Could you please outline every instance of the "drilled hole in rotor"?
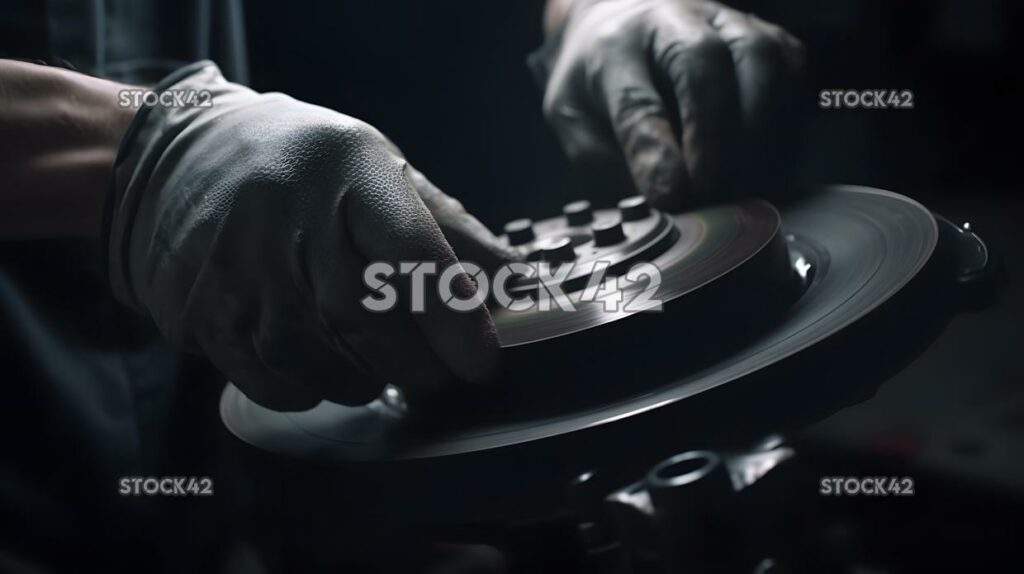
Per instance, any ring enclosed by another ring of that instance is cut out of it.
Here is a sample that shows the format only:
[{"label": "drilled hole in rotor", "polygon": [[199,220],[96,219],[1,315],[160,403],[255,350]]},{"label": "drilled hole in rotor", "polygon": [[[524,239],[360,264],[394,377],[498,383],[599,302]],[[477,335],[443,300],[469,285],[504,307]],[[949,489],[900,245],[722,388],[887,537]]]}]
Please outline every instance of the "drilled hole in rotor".
[{"label": "drilled hole in rotor", "polygon": [[710,452],[700,451],[690,451],[672,457],[662,462],[653,469],[654,479],[658,482],[672,486],[680,486],[694,482],[706,476],[715,466],[718,462],[717,456]]}]

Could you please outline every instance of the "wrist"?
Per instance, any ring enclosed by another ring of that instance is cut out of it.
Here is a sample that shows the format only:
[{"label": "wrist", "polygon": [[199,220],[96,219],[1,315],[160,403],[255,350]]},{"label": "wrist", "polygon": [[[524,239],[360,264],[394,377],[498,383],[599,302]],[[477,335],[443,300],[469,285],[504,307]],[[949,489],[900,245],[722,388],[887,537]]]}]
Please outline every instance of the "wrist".
[{"label": "wrist", "polygon": [[544,10],[543,22],[544,32],[544,40],[541,46],[528,55],[527,64],[538,86],[544,90],[552,71],[552,67],[560,48],[570,14],[576,0],[547,0]]},{"label": "wrist", "polygon": [[96,153],[116,155],[121,140],[138,110],[138,106],[126,105],[119,97],[120,92],[133,86],[90,76],[69,70],[55,69],[61,91],[46,95],[51,102],[49,107],[59,110],[59,116],[64,126],[43,126],[47,132],[66,131],[65,126],[73,126],[80,136],[67,143],[78,151],[91,150]]},{"label": "wrist", "polygon": [[573,0],[547,0],[544,10],[543,19],[543,25],[545,37],[549,38],[560,30],[564,24],[569,12],[570,7],[572,6]]},{"label": "wrist", "polygon": [[118,106],[117,93],[127,86],[62,69],[3,59],[0,63],[0,78],[5,86],[0,107],[0,167],[9,181],[0,195],[0,237],[11,239],[30,239],[64,237],[97,238],[101,230],[103,201],[110,184],[112,167],[120,141],[136,110]]}]

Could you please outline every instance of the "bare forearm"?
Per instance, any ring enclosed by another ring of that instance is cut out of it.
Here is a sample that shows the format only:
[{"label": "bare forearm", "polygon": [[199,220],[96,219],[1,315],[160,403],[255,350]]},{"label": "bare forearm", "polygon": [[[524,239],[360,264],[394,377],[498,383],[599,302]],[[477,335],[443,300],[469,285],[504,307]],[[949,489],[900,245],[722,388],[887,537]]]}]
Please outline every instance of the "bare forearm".
[{"label": "bare forearm", "polygon": [[560,27],[566,16],[573,0],[547,0],[545,6],[543,18],[543,25],[545,34],[549,36]]},{"label": "bare forearm", "polygon": [[5,182],[0,188],[0,239],[30,239],[64,237],[98,238],[101,228],[102,208],[119,142],[136,110],[118,106],[117,92],[126,86],[62,69],[10,60],[0,60],[0,176]]}]

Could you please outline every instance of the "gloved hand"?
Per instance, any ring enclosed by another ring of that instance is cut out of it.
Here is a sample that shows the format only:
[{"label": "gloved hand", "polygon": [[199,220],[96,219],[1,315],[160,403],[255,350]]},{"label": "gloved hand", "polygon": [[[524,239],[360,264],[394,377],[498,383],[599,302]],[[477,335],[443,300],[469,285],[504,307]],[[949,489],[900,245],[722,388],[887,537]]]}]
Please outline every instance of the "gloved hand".
[{"label": "gloved hand", "polygon": [[799,41],[778,26],[707,0],[573,0],[558,29],[533,59],[546,79],[544,114],[558,134],[570,159],[599,167],[611,157],[624,158],[637,190],[660,209],[677,210],[729,197],[733,193],[769,195],[784,186],[793,166],[796,134],[795,92],[803,65],[803,48]]},{"label": "gloved hand", "polygon": [[[478,383],[495,375],[499,341],[486,307],[465,314],[443,306],[435,292],[427,292],[425,313],[410,313],[409,282],[394,278],[399,297],[395,311],[373,313],[359,303],[369,292],[362,275],[368,262],[432,261],[439,271],[457,262],[456,253],[483,266],[508,256],[507,249],[455,200],[443,194],[403,159],[397,148],[372,127],[356,119],[279,94],[261,94],[225,81],[214,65],[204,62],[178,72],[170,90],[211,90],[212,107],[157,107],[141,110],[124,140],[115,171],[108,228],[109,275],[117,298],[150,315],[168,340],[204,354],[253,401],[278,410],[305,409],[323,399],[358,405],[376,397],[387,382],[413,392],[427,393],[452,379]],[[477,287],[465,272],[452,285],[459,297],[472,297]]]}]

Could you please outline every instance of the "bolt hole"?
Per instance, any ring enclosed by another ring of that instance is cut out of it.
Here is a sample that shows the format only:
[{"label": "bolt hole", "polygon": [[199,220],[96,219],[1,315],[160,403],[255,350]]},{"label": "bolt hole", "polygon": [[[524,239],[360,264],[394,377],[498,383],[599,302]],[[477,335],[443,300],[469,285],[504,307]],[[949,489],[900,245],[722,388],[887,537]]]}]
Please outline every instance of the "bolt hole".
[{"label": "bolt hole", "polygon": [[694,482],[706,476],[719,462],[718,456],[709,451],[690,451],[673,456],[660,463],[652,469],[652,477],[655,482],[670,486],[680,486]]}]

